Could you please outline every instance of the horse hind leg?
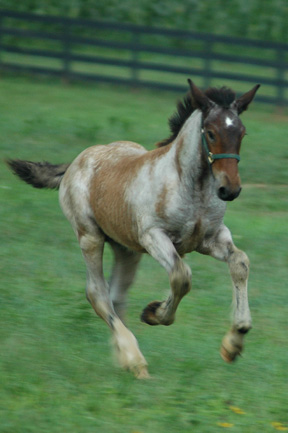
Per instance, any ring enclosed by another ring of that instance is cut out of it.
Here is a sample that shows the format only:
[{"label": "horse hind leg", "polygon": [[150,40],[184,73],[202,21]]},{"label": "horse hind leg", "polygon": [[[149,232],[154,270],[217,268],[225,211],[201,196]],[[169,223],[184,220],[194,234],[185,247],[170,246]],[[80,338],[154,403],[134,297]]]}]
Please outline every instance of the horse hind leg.
[{"label": "horse hind leg", "polygon": [[142,254],[131,251],[117,243],[113,241],[109,241],[109,242],[114,254],[114,262],[109,284],[109,295],[114,307],[115,311],[120,319],[124,321],[126,309],[126,297],[127,291],[133,282]]},{"label": "horse hind leg", "polygon": [[103,271],[103,266],[102,259],[105,239],[103,233],[84,233],[81,229],[81,237],[79,234],[79,242],[87,267],[87,282],[86,295],[97,315],[101,317],[108,325],[112,331],[115,348],[119,363],[124,368],[132,371],[137,378],[148,378],[147,363],[139,348],[136,338],[125,326],[118,316],[114,309],[113,304],[109,296],[109,292],[108,285],[104,278]]}]

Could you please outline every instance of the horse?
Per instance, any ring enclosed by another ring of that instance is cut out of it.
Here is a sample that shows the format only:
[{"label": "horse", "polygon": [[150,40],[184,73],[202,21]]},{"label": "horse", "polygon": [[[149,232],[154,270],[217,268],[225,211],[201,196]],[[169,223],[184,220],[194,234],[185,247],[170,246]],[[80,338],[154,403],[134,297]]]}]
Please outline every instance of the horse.
[{"label": "horse", "polygon": [[[248,108],[260,85],[256,86],[238,98],[233,90],[226,87],[201,90],[188,78],[189,90],[183,100],[178,102],[176,113],[169,120],[171,135],[149,151],[139,144],[128,141],[119,141],[106,145],[96,145],[88,148],[78,155],[72,163],[55,165],[45,162],[35,162],[11,159],[6,161],[14,173],[33,187],[59,189],[60,205],[65,216],[70,222],[77,237],[87,268],[86,296],[98,316],[104,320],[111,330],[120,365],[140,379],[149,377],[146,361],[133,334],[125,325],[124,315],[126,294],[134,279],[142,254],[147,252],[167,271],[170,284],[169,295],[162,301],[153,301],[142,311],[141,320],[150,325],[171,325],[174,321],[177,308],[181,300],[191,289],[191,269],[183,260],[184,255],[193,251],[213,257],[228,264],[234,288],[234,310],[231,328],[223,338],[220,352],[224,361],[233,362],[242,351],[244,335],[251,329],[251,316],[248,303],[247,284],[249,269],[249,260],[246,254],[234,245],[230,231],[223,222],[227,202],[237,198],[242,190],[238,171],[239,151],[246,130],[238,116]],[[103,274],[103,250],[106,243],[110,245],[115,256],[109,284]]]}]

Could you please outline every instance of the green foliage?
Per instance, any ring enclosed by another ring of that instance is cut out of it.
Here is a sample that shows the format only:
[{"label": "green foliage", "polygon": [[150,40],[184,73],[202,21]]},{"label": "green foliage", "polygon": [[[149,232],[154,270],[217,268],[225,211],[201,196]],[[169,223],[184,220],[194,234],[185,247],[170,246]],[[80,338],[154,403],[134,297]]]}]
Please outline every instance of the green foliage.
[{"label": "green foliage", "polygon": [[[128,324],[135,334],[150,365],[151,381],[141,382],[114,366],[110,353],[108,328],[93,312],[85,297],[85,268],[78,245],[71,228],[59,209],[57,192],[36,190],[21,182],[8,170],[2,160],[7,157],[56,162],[68,162],[89,145],[123,139],[138,141],[150,148],[168,133],[167,119],[175,107],[175,96],[167,93],[132,90],[110,86],[63,86],[58,83],[2,78],[0,84],[2,98],[0,122],[1,138],[0,201],[0,270],[1,278],[0,301],[0,403],[1,433],[69,433],[73,432],[134,433],[212,433],[230,430],[237,433],[270,432],[287,429],[287,211],[288,207],[286,158],[288,153],[282,139],[287,130],[287,118],[253,105],[242,117],[249,133],[243,144],[240,167],[244,188],[239,198],[228,206],[226,222],[232,231],[236,244],[247,252],[251,260],[249,292],[254,327],[247,336],[244,356],[231,366],[220,360],[219,349],[222,336],[229,327],[230,281],[226,265],[197,254],[187,255],[186,260],[193,270],[193,289],[179,306],[176,323],[169,327],[149,327],[139,322],[139,315],[148,302],[166,295],[168,276],[153,259],[144,256],[137,278],[129,296]],[[109,272],[112,259],[110,251],[106,249],[104,259],[105,273]]]},{"label": "green foliage", "polygon": [[[156,1],[146,0],[139,2],[132,0],[124,0],[120,2],[116,0],[75,0],[71,1],[65,0],[61,2],[54,0],[27,0],[13,4],[13,10],[64,16],[123,22],[152,26],[159,26],[221,34],[247,37],[286,42],[288,38],[288,6],[286,0],[252,0],[248,2],[244,0],[205,0],[201,1],[195,0],[183,0],[179,3],[172,0],[160,0]],[[1,0],[1,8],[11,9],[11,0]]]}]

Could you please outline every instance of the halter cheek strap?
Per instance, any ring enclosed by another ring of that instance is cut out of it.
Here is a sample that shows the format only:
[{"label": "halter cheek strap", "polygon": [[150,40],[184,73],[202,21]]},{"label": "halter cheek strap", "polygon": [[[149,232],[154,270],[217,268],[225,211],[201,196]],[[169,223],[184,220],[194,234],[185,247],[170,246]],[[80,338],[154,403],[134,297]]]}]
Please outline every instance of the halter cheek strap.
[{"label": "halter cheek strap", "polygon": [[207,155],[208,162],[212,165],[215,160],[220,159],[231,159],[229,158],[236,159],[239,163],[240,159],[240,155],[236,154],[224,153],[226,154],[213,154],[209,149],[206,139],[203,125],[201,131],[201,136],[203,148],[204,148]]}]

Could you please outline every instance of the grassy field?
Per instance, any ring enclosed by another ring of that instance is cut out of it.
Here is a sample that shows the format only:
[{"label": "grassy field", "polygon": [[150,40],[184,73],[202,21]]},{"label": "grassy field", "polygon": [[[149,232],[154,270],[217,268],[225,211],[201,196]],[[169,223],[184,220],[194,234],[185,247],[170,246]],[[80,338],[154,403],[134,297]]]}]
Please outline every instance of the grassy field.
[{"label": "grassy field", "polygon": [[[148,362],[152,381],[138,381],[115,365],[110,352],[110,334],[108,328],[93,312],[84,295],[86,272],[79,248],[71,228],[61,213],[56,192],[36,190],[22,183],[9,172],[3,161],[6,157],[49,161],[53,163],[69,162],[83,149],[95,143],[106,143],[119,139],[130,139],[141,143],[151,149],[155,142],[168,135],[167,119],[175,109],[175,95],[106,86],[63,86],[58,83],[3,77],[0,81],[1,101],[0,129],[1,133],[0,208],[1,219],[0,246],[0,322],[0,433],[88,433],[92,432],[115,433],[212,433],[228,430],[240,433],[288,431],[287,350],[287,282],[288,150],[286,142],[287,118],[255,104],[242,116],[248,132],[243,145],[240,171],[244,186],[240,198],[227,206],[226,223],[232,230],[236,244],[249,255],[251,262],[250,285],[250,302],[254,329],[247,335],[244,356],[232,365],[224,364],[219,355],[220,342],[230,323],[231,284],[226,265],[196,254],[187,255],[186,260],[193,270],[193,289],[180,305],[176,322],[170,327],[150,327],[140,322],[139,315],[147,303],[164,295],[168,281],[164,271],[149,257],[144,257],[129,299],[128,325],[133,331]],[[105,269],[108,275],[111,262],[110,250],[105,252]]]}]

